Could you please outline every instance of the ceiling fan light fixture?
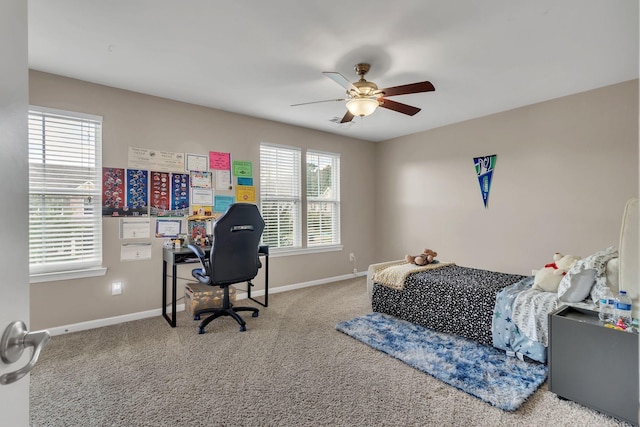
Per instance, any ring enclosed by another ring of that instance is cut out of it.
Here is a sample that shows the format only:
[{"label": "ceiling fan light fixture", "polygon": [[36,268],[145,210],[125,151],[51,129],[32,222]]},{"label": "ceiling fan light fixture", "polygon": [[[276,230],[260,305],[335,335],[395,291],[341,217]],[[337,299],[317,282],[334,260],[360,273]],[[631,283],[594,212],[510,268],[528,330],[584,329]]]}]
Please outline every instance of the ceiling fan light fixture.
[{"label": "ceiling fan light fixture", "polygon": [[355,98],[350,100],[345,104],[350,113],[355,116],[364,117],[371,115],[375,111],[379,104],[378,100],[373,98]]}]

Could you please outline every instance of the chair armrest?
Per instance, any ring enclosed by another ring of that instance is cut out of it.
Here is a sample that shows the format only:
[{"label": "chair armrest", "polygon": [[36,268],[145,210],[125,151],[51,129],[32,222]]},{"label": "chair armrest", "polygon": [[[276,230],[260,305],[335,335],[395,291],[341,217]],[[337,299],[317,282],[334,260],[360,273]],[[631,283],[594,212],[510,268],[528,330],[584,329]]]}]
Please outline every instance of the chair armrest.
[{"label": "chair armrest", "polygon": [[[199,276],[209,275],[208,262],[206,258],[206,254],[204,250],[199,246],[191,244],[188,244],[187,247],[198,257],[201,267],[202,274]],[[200,277],[195,274],[196,269],[192,271],[192,276],[200,281],[202,281]]]}]

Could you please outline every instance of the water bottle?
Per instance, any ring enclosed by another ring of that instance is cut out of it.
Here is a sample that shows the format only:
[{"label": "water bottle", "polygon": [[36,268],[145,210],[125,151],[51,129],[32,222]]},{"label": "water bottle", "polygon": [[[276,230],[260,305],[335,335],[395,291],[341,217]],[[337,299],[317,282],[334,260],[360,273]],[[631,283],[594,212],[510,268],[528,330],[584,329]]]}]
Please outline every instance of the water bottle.
[{"label": "water bottle", "polygon": [[615,307],[613,295],[608,287],[607,287],[601,296],[599,303],[599,320],[605,324],[609,324],[614,323],[614,313]]},{"label": "water bottle", "polygon": [[632,324],[632,303],[631,299],[627,296],[627,292],[624,290],[620,290],[615,305],[615,324],[621,328],[625,329],[629,328]]}]

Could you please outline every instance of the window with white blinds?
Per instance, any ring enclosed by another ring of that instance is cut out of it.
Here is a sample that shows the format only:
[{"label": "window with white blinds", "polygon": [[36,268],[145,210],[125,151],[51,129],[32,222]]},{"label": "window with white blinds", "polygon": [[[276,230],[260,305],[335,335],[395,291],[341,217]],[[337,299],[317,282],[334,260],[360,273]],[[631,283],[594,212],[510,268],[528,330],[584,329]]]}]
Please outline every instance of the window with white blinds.
[{"label": "window with white blinds", "polygon": [[262,239],[263,243],[273,249],[284,248],[301,248],[301,152],[299,148],[261,143],[260,148],[260,189],[261,211],[265,224],[265,228]]},{"label": "window with white blinds", "polygon": [[340,244],[340,156],[336,154],[311,151],[307,151],[306,155],[307,215],[307,247],[334,245]]},{"label": "window with white blinds", "polygon": [[101,137],[102,117],[35,107],[31,107],[29,113],[29,253],[30,271],[32,275],[78,271],[101,267],[102,261],[101,173]]}]

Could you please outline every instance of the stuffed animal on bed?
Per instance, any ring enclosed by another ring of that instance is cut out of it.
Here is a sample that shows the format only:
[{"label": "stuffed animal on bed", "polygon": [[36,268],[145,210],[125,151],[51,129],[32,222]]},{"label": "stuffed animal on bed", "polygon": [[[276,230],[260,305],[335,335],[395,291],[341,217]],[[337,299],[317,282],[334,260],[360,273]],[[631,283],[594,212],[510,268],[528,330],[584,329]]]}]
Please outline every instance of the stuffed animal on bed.
[{"label": "stuffed animal on bed", "polygon": [[425,249],[422,253],[416,256],[408,255],[404,256],[407,263],[414,264],[420,266],[426,265],[432,263],[437,254],[438,253],[430,249]]},{"label": "stuffed animal on bed", "polygon": [[534,279],[533,289],[538,289],[547,292],[557,292],[561,280],[574,263],[581,258],[573,255],[564,255],[560,253],[554,253],[554,263],[546,264],[544,268],[536,272]]}]

